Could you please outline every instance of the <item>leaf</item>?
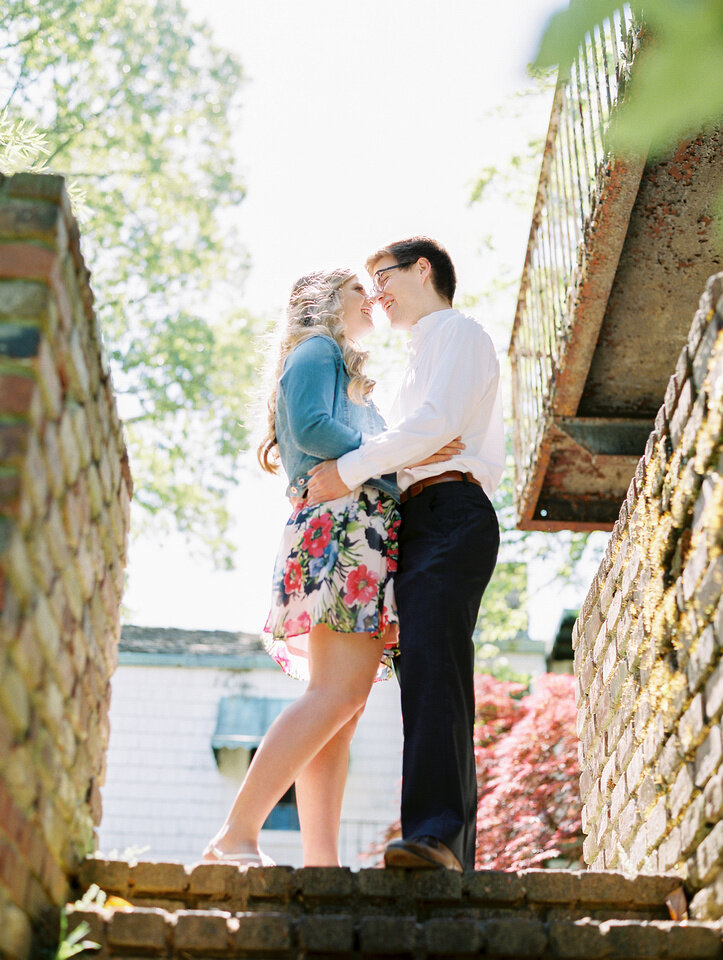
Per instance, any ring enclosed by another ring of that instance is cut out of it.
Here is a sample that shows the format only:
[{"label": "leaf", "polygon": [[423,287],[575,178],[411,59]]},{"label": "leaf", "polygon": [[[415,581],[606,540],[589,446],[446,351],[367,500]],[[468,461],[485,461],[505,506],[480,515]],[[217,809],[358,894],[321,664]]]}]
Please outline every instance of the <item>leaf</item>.
[{"label": "leaf", "polygon": [[564,76],[577,57],[579,47],[588,33],[621,6],[619,0],[571,0],[568,8],[560,11],[552,16],[545,27],[537,52],[533,60],[533,68],[538,70],[557,65]]},{"label": "leaf", "polygon": [[[719,0],[688,0],[681,2],[666,0],[648,0],[630,4],[634,17],[644,24],[646,36],[644,47],[637,55],[619,121],[613,128],[612,143],[615,149],[645,153],[650,149],[655,158],[672,149],[680,140],[720,123],[723,112],[723,7]],[[587,34],[623,5],[612,0],[573,0],[568,9],[556,13],[545,27],[534,62],[535,68],[558,64],[562,75],[566,74]]]}]

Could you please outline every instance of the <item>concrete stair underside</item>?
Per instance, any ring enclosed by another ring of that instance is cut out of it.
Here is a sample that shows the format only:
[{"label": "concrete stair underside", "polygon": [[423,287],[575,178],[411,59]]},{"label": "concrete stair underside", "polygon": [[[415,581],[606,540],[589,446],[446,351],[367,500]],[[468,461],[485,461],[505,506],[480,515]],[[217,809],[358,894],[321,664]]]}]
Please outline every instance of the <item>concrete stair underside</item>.
[{"label": "concrete stair underside", "polygon": [[619,165],[618,178],[632,180],[600,194],[596,229],[591,230],[585,252],[586,265],[573,304],[562,362],[552,385],[535,467],[527,478],[519,506],[522,529],[611,529],[664,397],[666,387],[688,335],[693,314],[708,277],[721,269],[723,252],[715,231],[715,212],[723,186],[723,131],[715,130],[683,143],[666,159],[645,165],[637,190],[630,191],[641,171],[633,164]]},{"label": "concrete stair underside", "polygon": [[106,893],[130,902],[132,908],[69,907],[71,929],[84,918],[90,926],[88,938],[101,944],[101,950],[86,954],[97,958],[162,957],[249,957],[289,959],[307,957],[400,957],[579,958],[723,958],[719,924],[671,921],[665,901],[680,885],[680,878],[670,875],[628,878],[616,873],[534,870],[515,872],[480,871],[463,875],[442,871],[363,870],[356,874],[346,869],[276,867],[243,871],[232,865],[201,865],[190,867],[172,863],[140,863],[132,867],[121,861],[87,860],[78,877],[78,896],[94,882]]}]

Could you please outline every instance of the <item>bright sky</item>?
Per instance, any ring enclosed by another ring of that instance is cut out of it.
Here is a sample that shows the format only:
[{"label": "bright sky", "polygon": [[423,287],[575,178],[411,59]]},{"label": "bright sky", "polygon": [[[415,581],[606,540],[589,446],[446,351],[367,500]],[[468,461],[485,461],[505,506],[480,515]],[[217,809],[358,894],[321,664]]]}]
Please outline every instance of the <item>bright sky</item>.
[{"label": "bright sky", "polygon": [[[525,72],[545,20],[562,0],[517,0],[513,3],[484,3],[479,0],[367,0],[364,4],[323,0],[184,0],[194,18],[209,21],[218,43],[233,49],[244,66],[243,112],[235,143],[249,194],[239,208],[239,227],[252,262],[243,305],[258,313],[280,313],[294,279],[311,269],[349,264],[361,272],[366,254],[388,240],[423,232],[446,244],[458,268],[460,294],[478,294],[509,264],[522,266],[530,215],[501,200],[469,207],[470,189],[484,165],[500,165],[531,137],[545,134],[550,105],[538,104],[524,122],[511,114],[510,96],[528,84]],[[172,537],[164,545],[139,541],[131,547],[125,603],[129,622],[148,625],[259,631],[264,623],[274,554],[289,508],[283,496],[284,483],[262,474],[245,454],[244,478],[232,505],[236,522],[233,534],[239,546],[236,571],[221,574],[190,555],[185,543]],[[484,316],[484,308],[474,311],[490,331],[501,354],[506,351],[512,316]],[[546,639],[554,629],[562,605],[574,601],[562,595],[550,610],[530,620],[533,635]],[[396,384],[393,375],[376,390],[383,408]],[[493,233],[497,250],[485,249],[483,239]]]}]

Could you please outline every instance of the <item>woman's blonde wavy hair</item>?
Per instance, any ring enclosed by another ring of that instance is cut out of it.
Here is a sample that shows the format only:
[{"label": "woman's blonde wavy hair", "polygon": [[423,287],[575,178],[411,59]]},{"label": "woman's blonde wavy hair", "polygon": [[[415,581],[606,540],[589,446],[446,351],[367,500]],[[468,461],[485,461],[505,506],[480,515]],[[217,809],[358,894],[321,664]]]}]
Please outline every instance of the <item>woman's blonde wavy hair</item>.
[{"label": "woman's blonde wavy hair", "polygon": [[356,274],[349,269],[340,268],[329,271],[322,271],[303,276],[294,284],[287,309],[287,323],[281,337],[278,357],[271,367],[272,388],[266,404],[267,412],[266,432],[257,450],[257,458],[262,468],[271,473],[278,472],[279,460],[275,424],[278,386],[286,358],[293,349],[305,340],[318,335],[329,336],[339,346],[350,380],[347,391],[350,399],[357,404],[364,404],[375,383],[362,372],[369,356],[347,338],[342,317],[343,305],[340,290]]}]

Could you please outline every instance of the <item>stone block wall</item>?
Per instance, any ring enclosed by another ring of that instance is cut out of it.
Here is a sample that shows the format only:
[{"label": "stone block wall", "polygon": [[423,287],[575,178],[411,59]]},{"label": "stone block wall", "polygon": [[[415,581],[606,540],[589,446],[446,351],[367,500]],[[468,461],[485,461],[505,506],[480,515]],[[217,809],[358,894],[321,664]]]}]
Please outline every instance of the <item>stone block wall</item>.
[{"label": "stone block wall", "polygon": [[24,174],[0,179],[0,956],[24,957],[42,941],[45,930],[57,932],[57,909],[68,893],[67,876],[94,847],[94,827],[101,821],[100,786],[103,782],[108,734],[109,680],[115,666],[131,491],[126,451],[74,221],[61,178]]},{"label": "stone block wall", "polygon": [[710,279],[650,435],[609,542],[606,554],[589,591],[573,633],[577,687],[585,859],[595,869],[618,869],[648,873],[675,870],[685,877],[694,916],[713,919],[723,915],[723,781],[721,719],[723,708],[723,604],[720,597],[723,575],[723,273]]}]

